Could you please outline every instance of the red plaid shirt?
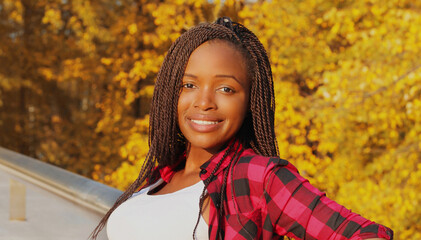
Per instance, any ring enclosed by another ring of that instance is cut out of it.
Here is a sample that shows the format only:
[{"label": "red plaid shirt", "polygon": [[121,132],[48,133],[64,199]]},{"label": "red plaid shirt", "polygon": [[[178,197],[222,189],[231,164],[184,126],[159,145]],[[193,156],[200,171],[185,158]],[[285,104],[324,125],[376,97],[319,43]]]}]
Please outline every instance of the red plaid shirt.
[{"label": "red plaid shirt", "polygon": [[[244,149],[239,160],[232,169],[228,167],[233,156],[233,152],[224,159],[220,168],[216,171],[215,176],[206,189],[211,197],[210,206],[209,233],[209,239],[218,239],[218,215],[220,210],[219,201],[220,191],[225,171],[229,171],[227,180],[225,208],[225,217],[221,223],[222,233],[225,239],[281,239],[286,236],[298,239],[350,239],[357,240],[371,238],[378,238],[393,239],[393,231],[388,228],[366,219],[331,200],[300,175],[295,167],[287,161],[276,157],[266,157],[258,155],[251,149]],[[207,179],[223,155],[225,150],[215,155],[201,167],[201,172],[200,176],[202,180]],[[161,178],[168,182],[175,172],[169,166],[159,170]]]}]

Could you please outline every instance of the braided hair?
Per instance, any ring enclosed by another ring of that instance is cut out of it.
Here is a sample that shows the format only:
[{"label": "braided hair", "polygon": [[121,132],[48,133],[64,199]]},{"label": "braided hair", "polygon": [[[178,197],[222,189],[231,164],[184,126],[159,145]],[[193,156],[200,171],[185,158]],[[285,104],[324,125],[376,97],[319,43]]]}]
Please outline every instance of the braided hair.
[{"label": "braided hair", "polygon": [[[274,119],[275,103],[272,74],[268,56],[262,44],[252,32],[242,25],[232,21],[227,17],[220,17],[213,23],[206,23],[200,24],[190,29],[180,36],[171,46],[158,73],[151,105],[149,133],[149,150],[144,163],[137,178],[118,199],[102,219],[90,236],[91,239],[96,239],[99,233],[104,227],[109,217],[114,210],[131,196],[138,189],[147,182],[152,182],[156,176],[155,167],[162,168],[166,166],[174,166],[179,159],[181,154],[186,151],[187,144],[178,126],[177,117],[177,105],[185,69],[190,56],[195,49],[207,41],[220,40],[225,41],[230,44],[243,55],[247,65],[250,88],[249,110],[237,135],[238,140],[246,147],[252,148],[256,153],[266,156],[279,156],[274,127]],[[228,147],[220,163],[234,150],[234,156],[230,166],[234,165],[239,156],[238,149]],[[205,186],[200,199],[200,212],[206,197],[206,188],[213,177],[214,173],[205,181]],[[221,189],[221,201],[224,201],[224,189]],[[217,164],[214,172],[218,169],[221,164]],[[224,183],[228,177],[224,175]]]}]

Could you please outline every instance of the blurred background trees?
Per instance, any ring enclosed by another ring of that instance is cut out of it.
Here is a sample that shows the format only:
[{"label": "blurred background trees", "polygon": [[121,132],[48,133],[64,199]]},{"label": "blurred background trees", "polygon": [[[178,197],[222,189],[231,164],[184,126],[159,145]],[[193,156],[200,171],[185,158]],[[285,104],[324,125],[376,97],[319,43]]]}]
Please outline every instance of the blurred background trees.
[{"label": "blurred background trees", "polygon": [[421,2],[416,0],[349,0],[225,1],[165,0],[160,1],[110,0],[0,0],[0,145],[122,189],[135,179],[147,151],[148,113],[155,78],[167,49],[178,36],[192,26],[205,21],[213,21],[220,16],[229,16],[253,30],[268,50],[273,69],[277,104],[276,127],[281,156],[295,164],[304,176],[338,202],[363,215],[393,228],[397,239],[421,239],[421,193],[421,96]]}]

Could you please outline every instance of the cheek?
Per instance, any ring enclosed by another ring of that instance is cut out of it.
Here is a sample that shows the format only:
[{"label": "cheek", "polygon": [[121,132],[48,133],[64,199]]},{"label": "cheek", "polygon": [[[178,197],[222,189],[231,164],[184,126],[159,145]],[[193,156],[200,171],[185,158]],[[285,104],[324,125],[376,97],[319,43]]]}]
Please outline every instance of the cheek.
[{"label": "cheek", "polygon": [[242,120],[241,125],[245,124],[244,123],[245,117],[246,119],[247,114],[250,110],[249,95],[246,95],[246,96],[242,104],[243,108],[242,106],[241,112],[242,116]]},{"label": "cheek", "polygon": [[177,113],[179,117],[180,117],[180,116],[183,112],[185,108],[186,104],[186,98],[184,94],[182,93],[181,92],[178,99],[177,108]]},{"label": "cheek", "polygon": [[180,130],[183,128],[184,117],[186,112],[188,109],[191,102],[191,101],[189,98],[189,94],[185,94],[181,93],[180,94],[177,105],[177,123]]},{"label": "cheek", "polygon": [[239,112],[240,111],[246,113],[249,108],[249,96],[248,94],[244,94],[238,101],[237,105],[236,106]]},{"label": "cheek", "polygon": [[231,101],[226,110],[226,112],[230,114],[231,119],[237,124],[239,125],[238,128],[241,126],[245,118],[247,112],[249,108],[248,105],[248,96],[244,96],[240,98],[239,98],[234,101]]}]

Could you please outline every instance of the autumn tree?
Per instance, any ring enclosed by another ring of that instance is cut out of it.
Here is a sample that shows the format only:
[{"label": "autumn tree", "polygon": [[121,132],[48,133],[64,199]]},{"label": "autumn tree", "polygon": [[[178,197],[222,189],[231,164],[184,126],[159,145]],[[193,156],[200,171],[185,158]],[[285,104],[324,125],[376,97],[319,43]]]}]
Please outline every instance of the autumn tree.
[{"label": "autumn tree", "polygon": [[[83,1],[79,0],[65,1],[15,1],[5,0],[0,2],[1,32],[0,55],[1,129],[0,144],[6,147],[121,188],[128,184],[137,170],[131,166],[135,164],[140,165],[147,151],[148,111],[155,77],[166,51],[174,40],[191,26],[203,21],[211,21],[215,18],[214,5],[206,1],[105,1],[101,0]],[[131,174],[124,173],[130,168]]]},{"label": "autumn tree", "polygon": [[107,83],[105,78],[107,71],[99,63],[100,56],[98,52],[114,39],[107,29],[106,23],[100,19],[110,19],[104,15],[95,15],[99,13],[112,12],[110,6],[103,6],[99,1],[96,7],[85,1],[1,1],[0,9],[1,25],[0,61],[1,91],[2,105],[0,110],[2,133],[0,137],[1,144],[9,148],[88,176],[92,171],[91,160],[100,152],[87,149],[97,149],[100,135],[93,132],[102,113],[97,109],[96,104],[100,100]]},{"label": "autumn tree", "polygon": [[416,1],[383,1],[369,0],[347,1],[309,1],[275,1],[259,3],[247,6],[240,14],[245,24],[252,27],[269,51],[274,73],[277,106],[276,125],[281,157],[291,160],[312,183],[327,192],[329,196],[369,218],[392,227],[395,231],[398,239],[418,239],[421,228],[420,222],[421,211],[417,206],[421,204],[420,186],[417,182],[421,175],[420,112],[421,100],[421,46],[420,42],[421,4]]},{"label": "autumn tree", "polygon": [[213,21],[220,16],[228,16],[246,25],[258,36],[268,51],[273,71],[276,95],[276,129],[281,157],[290,160],[311,183],[326,192],[329,197],[369,218],[391,227],[395,230],[397,239],[419,239],[421,230],[420,220],[421,188],[417,183],[421,177],[421,43],[421,2],[408,0],[357,0],[245,1],[165,0],[161,1],[141,0],[108,1],[104,0],[35,1],[27,0],[0,0],[0,145],[54,164],[122,189],[135,179],[147,152],[148,114],[150,101],[157,72],[170,45],[177,37],[192,26],[205,21]]}]

